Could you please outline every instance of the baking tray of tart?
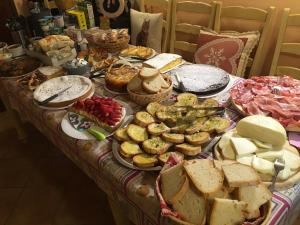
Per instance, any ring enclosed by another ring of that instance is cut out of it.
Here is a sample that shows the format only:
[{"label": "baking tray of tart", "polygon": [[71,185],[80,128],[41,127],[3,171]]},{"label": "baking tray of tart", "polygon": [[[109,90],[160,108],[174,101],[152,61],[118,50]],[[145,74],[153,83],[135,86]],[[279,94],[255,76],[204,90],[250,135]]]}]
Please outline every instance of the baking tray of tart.
[{"label": "baking tray of tart", "polygon": [[123,165],[132,169],[151,171],[160,170],[172,152],[182,158],[191,158],[198,157],[204,147],[210,142],[212,137],[216,134],[224,132],[230,125],[230,120],[223,117],[225,110],[219,106],[217,101],[212,99],[207,99],[199,103],[196,95],[188,93],[184,93],[177,96],[177,101],[170,103],[172,104],[165,105],[155,102],[148,104],[145,111],[140,111],[135,114],[134,121],[127,126],[117,130],[114,135],[115,139],[113,143],[113,152],[117,160]]}]

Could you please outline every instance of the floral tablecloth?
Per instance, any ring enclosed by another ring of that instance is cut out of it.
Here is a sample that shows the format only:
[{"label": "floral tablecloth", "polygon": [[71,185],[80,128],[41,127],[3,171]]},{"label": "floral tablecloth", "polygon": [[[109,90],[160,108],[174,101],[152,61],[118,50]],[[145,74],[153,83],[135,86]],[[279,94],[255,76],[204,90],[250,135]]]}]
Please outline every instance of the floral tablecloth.
[{"label": "floral tablecloth", "polygon": [[[52,111],[41,108],[34,104],[31,92],[17,85],[14,80],[2,80],[0,83],[0,90],[2,95],[9,99],[11,107],[18,111],[20,116],[30,122],[48,138],[70,159],[79,167],[107,194],[109,198],[116,202],[132,222],[138,225],[171,224],[168,219],[161,217],[160,213],[159,202],[155,194],[154,189],[155,180],[157,176],[157,172],[144,172],[128,169],[119,164],[113,157],[111,146],[111,140],[106,140],[101,142],[95,141],[84,141],[71,138],[62,132],[60,124],[62,119],[66,112],[65,110]],[[300,206],[300,183],[285,191],[274,193],[272,201],[273,202],[272,215],[268,225],[282,224],[292,224],[297,217]],[[129,101],[128,96],[115,94],[106,91],[103,83],[100,81],[95,83],[96,91],[98,95],[110,96],[128,102],[134,111],[138,111],[142,108]],[[229,96],[228,90],[224,90],[217,98],[222,104],[226,104]],[[148,196],[143,196],[137,191],[141,185],[147,185],[150,189]],[[233,121],[237,121],[240,117],[235,113],[230,111],[229,115]],[[231,77],[231,87],[239,79]],[[203,157],[208,157],[208,155],[203,155]]]}]

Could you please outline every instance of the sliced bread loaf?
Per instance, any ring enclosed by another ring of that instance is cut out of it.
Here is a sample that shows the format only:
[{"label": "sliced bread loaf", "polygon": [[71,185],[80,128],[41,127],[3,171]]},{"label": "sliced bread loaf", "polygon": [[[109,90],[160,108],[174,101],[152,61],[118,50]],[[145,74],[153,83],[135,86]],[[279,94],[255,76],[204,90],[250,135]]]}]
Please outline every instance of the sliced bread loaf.
[{"label": "sliced bread loaf", "polygon": [[244,210],[246,209],[247,203],[241,201],[226,199],[215,198],[212,207],[209,224],[212,225],[225,225],[242,224],[245,220],[245,215]]},{"label": "sliced bread loaf", "polygon": [[238,199],[247,203],[246,211],[247,213],[246,217],[247,219],[251,219],[259,217],[260,215],[259,207],[267,202],[272,199],[272,194],[269,190],[264,184],[260,183],[259,185],[246,186],[238,188]]},{"label": "sliced bread loaf", "polygon": [[184,221],[186,221],[192,224],[199,225],[205,224],[206,212],[206,201],[204,197],[197,191],[193,185],[189,185],[188,178],[185,180],[187,181],[178,194],[174,199],[172,205],[175,211],[177,211]]},{"label": "sliced bread loaf", "polygon": [[213,161],[208,159],[200,159],[196,160],[192,160],[184,163],[184,167],[188,175],[196,187],[199,191],[206,195],[212,194],[217,192],[222,188],[223,184],[224,177],[222,172],[218,169],[214,168]]},{"label": "sliced bread loaf", "polygon": [[260,183],[260,178],[256,171],[251,167],[243,164],[237,163],[234,164],[224,165],[223,164],[222,168],[226,179],[228,183],[229,187],[238,187],[250,185],[255,185],[259,183]]},{"label": "sliced bread loaf", "polygon": [[180,191],[186,179],[186,177],[183,166],[183,162],[180,163],[168,169],[161,172],[161,182],[162,194],[164,198],[167,203],[171,203],[172,198]]},{"label": "sliced bread loaf", "polygon": [[140,74],[139,74],[142,79],[147,79],[152,78],[158,75],[159,74],[159,70],[155,69],[156,68],[143,67],[140,72]]}]

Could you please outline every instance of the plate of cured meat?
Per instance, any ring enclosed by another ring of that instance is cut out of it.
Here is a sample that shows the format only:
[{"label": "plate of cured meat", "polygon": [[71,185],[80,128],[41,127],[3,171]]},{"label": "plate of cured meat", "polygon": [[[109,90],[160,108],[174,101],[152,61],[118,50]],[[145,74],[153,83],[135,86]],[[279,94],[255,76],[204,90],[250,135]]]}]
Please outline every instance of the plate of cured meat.
[{"label": "plate of cured meat", "polygon": [[240,82],[231,89],[230,93],[233,104],[243,115],[264,115],[273,117],[277,120],[289,131],[300,131],[300,81],[288,76],[282,76],[278,77],[274,76],[257,76]]}]

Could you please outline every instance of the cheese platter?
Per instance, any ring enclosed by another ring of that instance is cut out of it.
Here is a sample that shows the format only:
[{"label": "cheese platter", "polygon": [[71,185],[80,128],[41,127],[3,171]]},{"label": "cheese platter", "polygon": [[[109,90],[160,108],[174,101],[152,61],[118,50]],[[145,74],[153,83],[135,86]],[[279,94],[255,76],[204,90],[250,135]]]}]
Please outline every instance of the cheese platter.
[{"label": "cheese platter", "polygon": [[[255,115],[246,117],[238,122],[236,128],[227,132],[221,137],[220,142],[214,147],[214,156],[219,160],[233,160],[252,167],[256,170],[265,184],[270,185],[276,175],[275,189],[278,190],[286,189],[292,186],[296,183],[300,181],[300,158],[298,150],[290,145],[287,140],[287,135],[283,126],[273,118],[259,115]],[[275,161],[279,159],[284,161],[284,167],[277,176],[275,168]]]}]

